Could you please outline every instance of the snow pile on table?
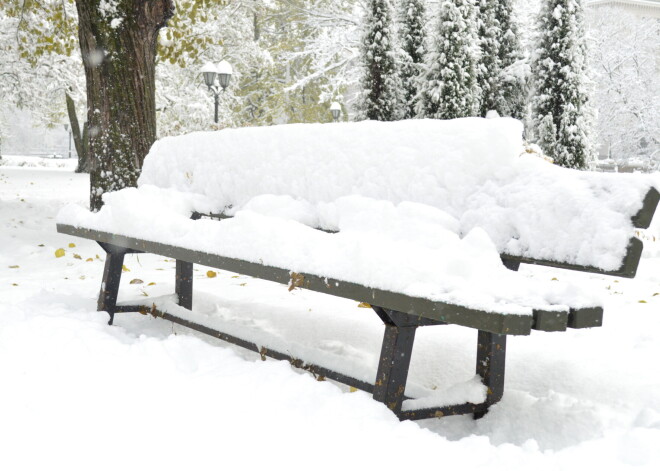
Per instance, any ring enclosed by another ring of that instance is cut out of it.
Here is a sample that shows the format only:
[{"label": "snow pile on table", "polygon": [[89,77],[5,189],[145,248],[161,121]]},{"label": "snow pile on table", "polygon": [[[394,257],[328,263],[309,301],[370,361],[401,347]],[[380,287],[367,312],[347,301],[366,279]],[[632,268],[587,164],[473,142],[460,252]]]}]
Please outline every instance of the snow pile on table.
[{"label": "snow pile on table", "polygon": [[[562,169],[535,158],[520,156],[522,127],[516,120],[469,118],[449,121],[419,120],[390,123],[375,122],[292,125],[198,133],[157,141],[146,160],[139,187],[104,195],[106,206],[96,215],[73,205],[62,210],[58,222],[147,239],[366,285],[495,312],[530,313],[532,308],[545,309],[598,305],[593,296],[558,283],[542,287],[503,268],[498,252],[618,269],[633,231],[630,217],[640,209],[642,199],[653,183],[650,178],[586,173]],[[236,216],[222,222],[188,220],[191,211],[222,212]],[[320,232],[311,227],[341,231],[337,235]]]}]

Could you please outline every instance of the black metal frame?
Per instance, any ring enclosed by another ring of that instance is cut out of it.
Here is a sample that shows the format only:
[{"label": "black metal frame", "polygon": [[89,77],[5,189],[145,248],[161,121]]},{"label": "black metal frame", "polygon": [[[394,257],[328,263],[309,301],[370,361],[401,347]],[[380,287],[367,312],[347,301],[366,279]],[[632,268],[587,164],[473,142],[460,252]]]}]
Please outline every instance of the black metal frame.
[{"label": "black metal frame", "polygon": [[[506,335],[478,330],[476,372],[488,390],[486,402],[479,404],[468,403],[449,406],[411,410],[402,410],[403,400],[410,399],[405,392],[416,329],[423,326],[446,325],[444,322],[376,306],[371,306],[385,325],[384,333],[375,384],[371,384],[325,367],[309,363],[281,352],[191,321],[152,306],[136,304],[118,306],[117,301],[125,254],[142,252],[137,250],[99,242],[107,254],[98,301],[98,311],[107,311],[110,317],[109,324],[113,325],[115,313],[138,312],[173,322],[191,329],[242,347],[260,354],[263,360],[267,357],[288,361],[294,366],[310,372],[319,379],[331,379],[372,394],[374,399],[385,404],[402,420],[415,420],[452,415],[473,413],[475,418],[481,418],[491,405],[499,401],[503,395],[506,345]],[[176,259],[175,291],[178,305],[188,310],[192,310],[193,288],[193,263]]]}]

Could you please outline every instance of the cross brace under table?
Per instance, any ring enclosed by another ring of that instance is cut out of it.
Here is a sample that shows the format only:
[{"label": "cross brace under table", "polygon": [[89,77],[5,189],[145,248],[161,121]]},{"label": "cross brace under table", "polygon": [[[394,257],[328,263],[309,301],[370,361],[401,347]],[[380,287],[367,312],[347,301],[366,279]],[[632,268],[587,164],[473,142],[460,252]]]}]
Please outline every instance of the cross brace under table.
[{"label": "cross brace under table", "polygon": [[[138,305],[116,305],[124,258],[128,253],[142,253],[141,251],[99,242],[106,254],[102,285],[98,300],[98,311],[107,311],[110,316],[109,324],[113,323],[115,312],[140,312],[158,317],[259,353],[264,361],[267,357],[288,361],[294,366],[306,370],[319,377],[328,378],[373,394],[374,399],[385,404],[402,420],[415,420],[472,413],[476,419],[482,417],[491,405],[499,401],[503,396],[506,349],[506,335],[478,330],[476,370],[487,390],[486,402],[478,404],[469,403],[413,410],[403,410],[403,401],[409,399],[405,392],[416,329],[423,326],[436,325],[446,325],[446,322],[410,315],[399,311],[371,306],[385,325],[385,329],[375,384],[371,384],[344,374],[294,358],[289,355],[196,323],[152,306]],[[176,259],[175,291],[180,306],[191,311],[193,296],[193,263]]]}]

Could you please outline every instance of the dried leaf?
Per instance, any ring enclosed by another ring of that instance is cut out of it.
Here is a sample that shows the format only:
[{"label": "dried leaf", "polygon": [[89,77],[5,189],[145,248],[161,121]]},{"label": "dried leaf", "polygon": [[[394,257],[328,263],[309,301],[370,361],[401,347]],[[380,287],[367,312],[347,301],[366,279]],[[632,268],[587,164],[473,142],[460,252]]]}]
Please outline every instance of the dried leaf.
[{"label": "dried leaf", "polygon": [[660,295],[660,293],[656,293],[658,292],[655,293],[651,296],[656,296]]},{"label": "dried leaf", "polygon": [[142,284],[144,283],[143,280],[135,278],[130,281],[130,284]]},{"label": "dried leaf", "polygon": [[238,278],[241,276],[237,275],[235,275],[230,278]]},{"label": "dried leaf", "polygon": [[372,306],[368,303],[364,302],[360,302],[358,305],[358,308],[371,308]]},{"label": "dried leaf", "polygon": [[215,271],[211,270],[208,270],[206,274],[208,278],[214,278],[218,275],[217,274]]},{"label": "dried leaf", "polygon": [[43,247],[46,245],[42,244],[38,244],[38,247]]},{"label": "dried leaf", "polygon": [[304,280],[304,275],[299,274],[294,272],[293,271],[290,275],[290,281],[288,289],[288,291],[291,291],[297,288],[303,287],[305,279]]},{"label": "dried leaf", "polygon": [[56,258],[60,258],[64,256],[65,254],[65,250],[62,248],[60,248],[55,251],[55,256]]},{"label": "dried leaf", "polygon": [[69,243],[68,246],[69,248],[73,248],[76,247],[75,243]]},{"label": "dried leaf", "polygon": [[91,258],[87,258],[86,261],[87,262],[93,262],[93,258],[89,257]]},{"label": "dried leaf", "polygon": [[245,286],[248,284],[246,283],[243,283],[239,284],[239,286]]},{"label": "dried leaf", "polygon": [[157,284],[155,282],[151,282],[146,286],[152,286]]},{"label": "dried leaf", "polygon": [[82,257],[78,254],[74,254],[73,257],[75,259],[82,259]]},{"label": "dried leaf", "polygon": [[11,269],[15,269],[19,268],[19,265],[13,265],[8,267]]}]

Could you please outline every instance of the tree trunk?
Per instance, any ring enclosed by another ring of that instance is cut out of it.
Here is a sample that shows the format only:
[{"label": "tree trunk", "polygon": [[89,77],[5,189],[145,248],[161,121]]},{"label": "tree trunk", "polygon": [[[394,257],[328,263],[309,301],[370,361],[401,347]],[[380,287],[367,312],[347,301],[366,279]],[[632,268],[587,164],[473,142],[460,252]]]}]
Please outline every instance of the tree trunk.
[{"label": "tree trunk", "polygon": [[75,108],[75,104],[69,93],[65,93],[67,109],[71,131],[78,158],[78,163],[75,172],[78,173],[89,173],[90,169],[89,157],[87,154],[87,145],[86,140],[89,137],[86,135],[87,123],[84,124],[83,132],[81,132],[77,115]]},{"label": "tree trunk", "polygon": [[174,12],[173,0],[116,0],[112,3],[99,0],[75,0],[79,17],[79,39],[87,83],[87,96],[89,136],[90,180],[90,209],[97,210],[102,206],[102,195],[106,192],[136,185],[143,161],[156,137],[155,84],[155,68],[158,33]]}]

